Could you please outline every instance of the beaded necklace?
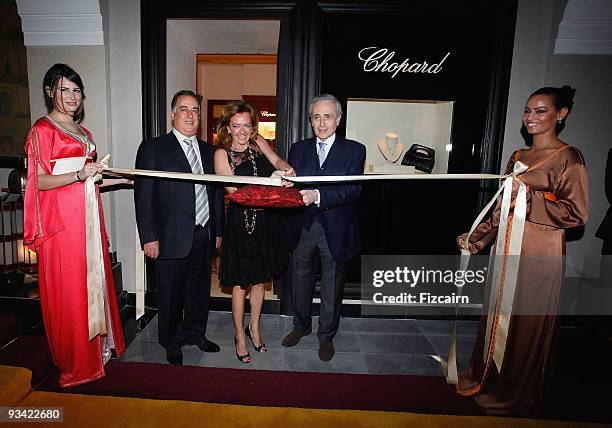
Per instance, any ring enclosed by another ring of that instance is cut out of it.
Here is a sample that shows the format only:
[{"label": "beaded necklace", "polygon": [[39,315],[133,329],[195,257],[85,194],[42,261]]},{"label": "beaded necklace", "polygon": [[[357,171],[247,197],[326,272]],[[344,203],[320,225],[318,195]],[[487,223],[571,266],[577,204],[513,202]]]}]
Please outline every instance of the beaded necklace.
[{"label": "beaded necklace", "polygon": [[[257,213],[254,209],[250,208],[243,209],[244,221],[245,227],[248,234],[251,235],[253,234],[255,229]],[[249,143],[249,145],[245,151],[248,157],[252,164],[253,176],[258,176],[257,166],[253,152]],[[236,165],[236,157],[235,153],[243,153],[241,152],[236,152],[234,149],[230,148],[230,152],[231,166],[232,173],[234,173]]]},{"label": "beaded necklace", "polygon": [[78,127],[82,134],[77,134],[73,132],[54,119],[50,115],[46,115],[46,118],[54,124],[58,128],[63,132],[67,134],[84,145],[85,151],[86,156],[90,156],[91,152],[92,152],[95,145],[89,138],[86,132],[82,129],[78,123],[75,123],[77,127]]}]

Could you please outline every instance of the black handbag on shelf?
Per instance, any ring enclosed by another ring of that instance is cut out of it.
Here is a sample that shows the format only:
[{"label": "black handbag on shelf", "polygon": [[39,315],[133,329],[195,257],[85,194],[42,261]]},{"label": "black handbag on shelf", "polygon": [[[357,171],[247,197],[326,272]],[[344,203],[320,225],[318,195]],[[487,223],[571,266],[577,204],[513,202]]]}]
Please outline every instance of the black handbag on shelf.
[{"label": "black handbag on shelf", "polygon": [[413,144],[404,155],[401,164],[407,166],[414,166],[417,170],[429,173],[431,173],[435,163],[435,149],[417,144]]}]

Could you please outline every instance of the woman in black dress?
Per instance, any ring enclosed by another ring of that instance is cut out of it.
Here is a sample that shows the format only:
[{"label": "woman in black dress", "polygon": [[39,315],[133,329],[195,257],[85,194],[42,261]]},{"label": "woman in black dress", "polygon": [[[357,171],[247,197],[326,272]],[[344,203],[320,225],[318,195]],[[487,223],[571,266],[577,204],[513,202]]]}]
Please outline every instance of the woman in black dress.
[{"label": "woman in black dress", "polygon": [[[220,270],[219,275],[221,286],[232,286],[232,311],[235,328],[236,357],[243,363],[250,363],[250,355],[247,350],[246,337],[249,337],[256,351],[268,352],[260,336],[259,322],[264,298],[264,283],[280,275],[288,267],[288,252],[283,231],[283,219],[280,213],[272,209],[257,209],[246,207],[230,202],[227,216],[226,233],[222,244]],[[218,139],[221,147],[215,154],[215,173],[221,175],[262,176],[291,176],[295,174],[290,165],[279,157],[263,138],[257,135],[258,115],[254,108],[245,102],[240,101],[227,104],[217,126]],[[250,289],[251,316],[249,325],[243,330],[245,296]],[[224,187],[229,194],[236,191],[238,187]]]}]

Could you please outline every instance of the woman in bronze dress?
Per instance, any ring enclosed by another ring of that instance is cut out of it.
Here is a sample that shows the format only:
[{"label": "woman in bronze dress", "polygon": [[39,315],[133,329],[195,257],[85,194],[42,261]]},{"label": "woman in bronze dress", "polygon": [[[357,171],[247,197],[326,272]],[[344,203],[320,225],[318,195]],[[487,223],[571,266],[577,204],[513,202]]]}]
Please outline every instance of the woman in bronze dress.
[{"label": "woman in bronze dress", "polygon": [[[473,397],[486,414],[532,414],[537,412],[542,402],[544,389],[550,374],[557,329],[557,314],[560,292],[563,281],[565,245],[565,229],[583,225],[588,217],[588,182],[584,159],[580,151],[562,141],[558,136],[573,105],[574,89],[565,86],[561,88],[544,87],[534,92],[527,101],[522,119],[523,125],[533,142],[531,147],[514,151],[507,166],[506,173],[512,172],[514,165],[519,160],[530,168],[518,178],[527,186],[527,211],[511,315],[507,331],[500,329],[500,309],[496,305],[490,324],[492,328],[487,336],[487,314],[482,317],[473,354],[467,372],[460,374],[457,390],[459,394]],[[489,219],[480,224],[470,237],[468,248],[472,254],[480,251],[496,238],[499,223],[500,201]],[[506,340],[501,364],[494,362],[494,353],[498,353],[495,343],[502,342]],[[464,248],[466,234],[458,238],[459,246]],[[504,245],[504,255],[508,254],[508,229]],[[514,213],[512,200],[510,216]]]}]

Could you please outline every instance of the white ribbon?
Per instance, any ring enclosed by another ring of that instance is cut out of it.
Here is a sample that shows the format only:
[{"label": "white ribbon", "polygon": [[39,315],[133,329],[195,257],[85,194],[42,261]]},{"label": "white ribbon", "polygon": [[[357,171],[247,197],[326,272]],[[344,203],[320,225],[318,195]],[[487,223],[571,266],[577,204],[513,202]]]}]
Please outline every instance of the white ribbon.
[{"label": "white ribbon", "polygon": [[122,168],[106,167],[103,173],[107,174],[125,176],[144,176],[160,178],[168,178],[192,181],[263,185],[280,187],[282,184],[282,180],[298,183],[327,183],[360,181],[399,180],[430,180],[443,179],[447,180],[474,179],[496,179],[505,178],[507,175],[489,174],[378,174],[319,176],[300,176],[294,177],[290,176],[281,178],[273,177],[233,176],[227,176],[212,174],[199,174],[153,170],[132,169]]},{"label": "white ribbon", "polygon": [[[485,334],[484,358],[486,362],[491,336],[491,330],[495,316],[501,279],[504,279],[505,289],[501,301],[501,314],[498,326],[497,333],[494,338],[495,344],[494,360],[498,369],[501,370],[516,283],[518,271],[518,257],[506,257],[504,245],[507,231],[512,191],[513,181],[517,181],[519,188],[515,202],[509,249],[507,255],[516,256],[520,255],[526,212],[526,185],[517,177],[528,169],[527,165],[519,161],[515,165],[511,174],[504,176],[505,180],[492,198],[474,221],[464,241],[464,246],[461,250],[460,271],[466,271],[469,264],[470,253],[468,249],[470,236],[493,206],[502,192],[502,204],[493,267],[486,335]],[[455,318],[452,331],[448,360],[438,355],[430,355],[440,363],[447,383],[458,384],[458,372],[456,358],[456,342],[457,320],[459,306],[455,304]],[[461,296],[462,287],[457,286],[457,294]],[[501,262],[509,261],[511,264],[500,263],[500,258],[496,256],[502,254]]]},{"label": "white ribbon", "polygon": [[[493,339],[493,359],[498,370],[501,370],[514,298],[518,275],[519,265],[526,214],[526,186],[517,176],[525,172],[529,168],[519,160],[513,167],[512,180],[508,179],[504,185],[504,192],[501,209],[500,220],[495,251],[494,274],[489,305],[489,313],[485,338],[485,361],[486,361],[490,343]],[[511,206],[512,181],[517,181],[519,187],[515,201],[512,223],[509,224],[509,215]],[[491,330],[495,321],[491,316],[491,312],[499,314],[497,333],[491,336]],[[505,245],[509,226],[510,224],[509,246]]]},{"label": "white ribbon", "polygon": [[274,177],[261,177],[239,176],[227,176],[211,174],[199,174],[151,170],[116,168],[108,167],[104,169],[104,174],[118,175],[123,176],[139,176],[176,179],[190,181],[214,182],[225,183],[248,184],[253,184],[281,187],[281,179]]},{"label": "white ribbon", "polygon": [[[102,248],[100,218],[97,194],[96,193],[95,181],[101,180],[101,176],[97,175],[88,177],[85,182],[85,207],[87,282],[88,326],[88,336],[90,340],[99,335],[105,335],[107,331],[104,302],[104,288],[106,284],[104,260]],[[105,164],[110,160],[110,155],[106,155],[100,162]]]},{"label": "white ribbon", "polygon": [[[500,193],[504,190],[504,198],[510,199],[512,187],[512,180],[517,180],[520,186],[515,209],[515,219],[512,229],[518,231],[513,245],[518,245],[518,254],[520,254],[520,244],[522,240],[522,231],[524,223],[524,214],[519,214],[525,211],[525,203],[520,201],[525,199],[525,186],[515,177],[527,170],[527,166],[518,161],[511,175],[486,174],[372,174],[341,176],[305,176],[276,178],[278,177],[269,177],[224,176],[212,174],[199,174],[137,169],[113,168],[109,167],[105,168],[104,174],[124,176],[139,176],[177,179],[190,181],[266,185],[278,187],[282,185],[282,180],[298,183],[331,183],[342,182],[392,180],[431,180],[442,179],[446,180],[483,179],[506,179],[503,185],[475,220],[466,239],[466,245],[469,237],[493,205]],[[456,350],[456,322],[454,323],[452,341],[447,363],[445,359],[436,355],[431,356],[441,363],[448,383],[457,383]],[[469,251],[462,249],[460,268],[464,270],[468,268],[469,257]],[[138,301],[144,306],[144,287],[139,287],[137,283],[137,313],[143,313],[138,308]],[[509,298],[503,301],[505,307],[513,301]],[[498,237],[498,244],[501,236],[502,225],[500,220],[500,231]],[[507,223],[508,212],[506,211],[505,218]],[[503,228],[505,234],[506,227],[505,222]],[[518,221],[522,217],[523,224]],[[457,287],[460,295],[461,288]],[[507,207],[509,211],[509,201]],[[511,274],[508,279],[512,278]]]},{"label": "white ribbon", "polygon": [[[136,255],[135,260],[136,263],[135,268],[135,281],[136,303],[136,312],[135,319],[137,320],[145,314],[145,300],[146,280],[145,282],[146,275],[144,250],[141,248],[138,238],[134,242]],[[136,227],[136,236],[138,236],[138,231]]]}]

